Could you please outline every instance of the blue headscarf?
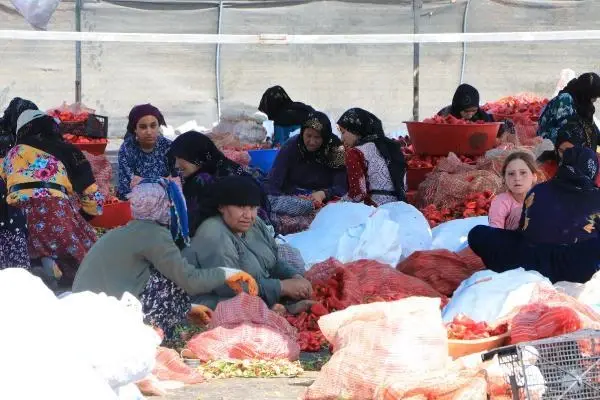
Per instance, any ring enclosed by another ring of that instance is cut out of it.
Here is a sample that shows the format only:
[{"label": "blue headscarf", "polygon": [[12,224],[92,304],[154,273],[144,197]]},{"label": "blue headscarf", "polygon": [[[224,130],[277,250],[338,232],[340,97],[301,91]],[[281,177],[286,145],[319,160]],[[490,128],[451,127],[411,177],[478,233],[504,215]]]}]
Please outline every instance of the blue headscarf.
[{"label": "blue headscarf", "polygon": [[156,179],[146,178],[141,181],[140,184],[151,183],[158,183],[164,188],[168,196],[170,203],[170,230],[173,238],[176,243],[180,244],[180,247],[185,247],[189,246],[190,242],[187,211],[185,199],[181,190],[177,184],[171,180],[166,178],[160,178]]}]

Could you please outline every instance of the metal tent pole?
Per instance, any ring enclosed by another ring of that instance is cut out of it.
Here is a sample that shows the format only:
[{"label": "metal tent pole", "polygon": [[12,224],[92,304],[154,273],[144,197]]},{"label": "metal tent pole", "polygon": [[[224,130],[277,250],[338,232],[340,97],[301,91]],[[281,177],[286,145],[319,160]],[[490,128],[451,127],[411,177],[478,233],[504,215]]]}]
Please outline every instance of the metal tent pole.
[{"label": "metal tent pole", "polygon": [[[81,51],[81,42],[77,41],[75,44],[75,57],[76,69],[75,92],[75,103],[81,103],[82,97],[82,92],[81,88],[82,78]],[[83,0],[75,0],[75,27],[77,32],[81,32],[81,16],[82,4]]]},{"label": "metal tent pole", "polygon": [[[419,121],[419,82],[420,48],[420,44],[416,42],[413,45],[413,121]],[[422,5],[422,0],[413,0],[412,6],[413,12],[413,34],[419,34],[420,12]]]},{"label": "metal tent pole", "polygon": [[[217,111],[218,115],[217,121],[220,121],[221,115],[221,95],[220,90],[221,86],[220,73],[220,52],[221,44],[217,42],[216,49],[215,73],[216,75],[216,93]],[[220,1],[219,4],[218,19],[217,34],[221,34],[222,25],[222,21],[223,1]]]}]

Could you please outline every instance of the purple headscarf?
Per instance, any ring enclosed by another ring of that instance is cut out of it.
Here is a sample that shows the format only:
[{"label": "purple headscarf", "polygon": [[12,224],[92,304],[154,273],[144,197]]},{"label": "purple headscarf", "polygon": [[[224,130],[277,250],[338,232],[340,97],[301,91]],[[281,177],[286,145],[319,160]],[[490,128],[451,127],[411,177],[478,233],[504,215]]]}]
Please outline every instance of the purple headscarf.
[{"label": "purple headscarf", "polygon": [[164,117],[158,108],[155,107],[148,103],[149,104],[144,104],[133,107],[129,114],[128,121],[127,129],[127,133],[133,134],[140,119],[146,116],[154,116],[158,121],[159,125],[165,126],[166,124]]}]

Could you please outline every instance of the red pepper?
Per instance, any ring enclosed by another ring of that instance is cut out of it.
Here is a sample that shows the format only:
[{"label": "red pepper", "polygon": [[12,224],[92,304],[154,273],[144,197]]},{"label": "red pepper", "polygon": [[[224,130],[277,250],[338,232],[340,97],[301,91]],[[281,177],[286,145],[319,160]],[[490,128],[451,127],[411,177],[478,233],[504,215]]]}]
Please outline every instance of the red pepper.
[{"label": "red pepper", "polygon": [[319,303],[316,303],[311,306],[311,313],[319,317],[324,315],[328,314],[328,311],[323,304]]}]

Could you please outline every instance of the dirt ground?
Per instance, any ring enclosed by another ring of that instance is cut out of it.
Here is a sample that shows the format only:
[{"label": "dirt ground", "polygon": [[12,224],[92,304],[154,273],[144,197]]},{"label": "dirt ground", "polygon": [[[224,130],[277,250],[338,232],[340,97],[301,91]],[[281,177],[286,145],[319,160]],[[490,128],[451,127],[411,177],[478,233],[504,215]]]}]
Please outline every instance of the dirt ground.
[{"label": "dirt ground", "polygon": [[296,378],[241,378],[219,379],[213,380],[202,384],[189,386],[180,389],[170,390],[167,396],[161,397],[152,397],[148,399],[165,400],[223,400],[256,399],[296,400],[306,387],[310,386],[319,372],[309,371]]}]

